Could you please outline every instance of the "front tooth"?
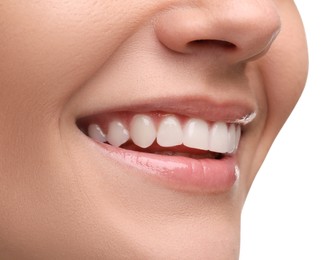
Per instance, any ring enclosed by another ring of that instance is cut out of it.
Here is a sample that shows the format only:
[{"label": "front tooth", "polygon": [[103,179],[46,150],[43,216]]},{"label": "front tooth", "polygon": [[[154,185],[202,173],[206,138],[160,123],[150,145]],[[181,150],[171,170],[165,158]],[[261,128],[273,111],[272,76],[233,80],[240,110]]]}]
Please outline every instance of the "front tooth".
[{"label": "front tooth", "polygon": [[229,148],[228,141],[228,128],[226,123],[222,122],[217,122],[212,125],[210,132],[209,149],[209,150],[215,152],[221,153],[225,153],[228,152]]},{"label": "front tooth", "polygon": [[234,152],[236,148],[236,128],[234,124],[232,124],[229,126],[228,133],[228,151],[226,152],[230,153]]},{"label": "front tooth", "polygon": [[88,136],[95,140],[99,142],[106,142],[106,138],[105,135],[100,127],[96,124],[92,124],[88,126]]},{"label": "front tooth", "polygon": [[204,150],[208,150],[209,138],[209,128],[208,123],[203,120],[199,119],[190,119],[186,124],[184,130],[183,144],[188,147]]},{"label": "front tooth", "polygon": [[138,114],[133,117],[130,124],[130,135],[133,142],[138,146],[142,148],[146,148],[150,146],[154,141],[156,137],[156,131],[154,123],[151,117],[150,116]]},{"label": "front tooth", "polygon": [[113,120],[113,121],[109,123],[108,129],[107,140],[111,145],[118,147],[125,143],[129,140],[129,133],[121,121],[117,120]]},{"label": "front tooth", "polygon": [[161,121],[159,127],[157,134],[157,142],[160,146],[164,147],[168,147],[175,146],[182,144],[183,138],[183,133],[179,120],[174,116],[168,116]]}]

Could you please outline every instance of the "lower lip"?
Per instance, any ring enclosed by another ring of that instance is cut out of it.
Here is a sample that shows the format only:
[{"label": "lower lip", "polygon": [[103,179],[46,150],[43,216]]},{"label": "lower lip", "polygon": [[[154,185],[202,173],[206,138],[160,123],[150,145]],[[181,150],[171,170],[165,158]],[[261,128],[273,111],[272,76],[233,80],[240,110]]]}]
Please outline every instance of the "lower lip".
[{"label": "lower lip", "polygon": [[220,160],[210,159],[195,159],[179,156],[170,156],[155,154],[127,150],[102,143],[98,143],[98,147],[103,148],[104,154],[114,160],[123,165],[128,166],[140,173],[145,177],[153,181],[157,181],[165,185],[170,188],[183,191],[199,192],[216,193],[220,193],[230,191],[238,179],[238,174],[235,156],[227,156]]}]

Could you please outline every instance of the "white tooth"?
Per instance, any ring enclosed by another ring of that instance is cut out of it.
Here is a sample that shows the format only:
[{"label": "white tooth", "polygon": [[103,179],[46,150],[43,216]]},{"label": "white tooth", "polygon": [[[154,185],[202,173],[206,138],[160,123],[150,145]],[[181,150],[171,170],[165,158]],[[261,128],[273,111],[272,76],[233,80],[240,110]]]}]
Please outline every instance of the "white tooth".
[{"label": "white tooth", "polygon": [[209,128],[208,123],[203,120],[199,119],[190,119],[186,124],[184,130],[183,144],[188,147],[195,148],[203,150],[208,150],[209,138]]},{"label": "white tooth", "polygon": [[146,115],[142,115],[138,114],[140,115],[135,115],[132,119],[130,125],[130,135],[133,142],[138,146],[142,148],[146,148],[150,146],[154,141],[156,137],[156,131],[154,123],[151,117]]},{"label": "white tooth", "polygon": [[241,127],[242,126],[238,125],[236,127],[236,136],[235,141],[236,139],[235,144],[236,142],[236,147],[235,149],[237,150],[239,145],[241,134]]},{"label": "white tooth", "polygon": [[96,124],[90,124],[88,127],[88,136],[95,140],[99,142],[106,142],[106,138],[105,135],[100,127]]},{"label": "white tooth", "polygon": [[118,147],[125,143],[129,140],[129,133],[121,121],[117,120],[114,120],[110,122],[108,128],[107,141],[112,145]]},{"label": "white tooth", "polygon": [[222,122],[217,122],[212,125],[210,131],[209,150],[215,152],[222,153],[227,153],[229,148],[228,143],[228,128],[226,123]]},{"label": "white tooth", "polygon": [[165,147],[169,147],[178,145],[182,144],[183,138],[183,133],[179,120],[174,116],[168,116],[161,121],[159,127],[157,134],[157,142],[160,146]]},{"label": "white tooth", "polygon": [[226,152],[230,153],[234,152],[236,148],[236,128],[234,124],[232,124],[229,126],[228,133],[228,151]]}]

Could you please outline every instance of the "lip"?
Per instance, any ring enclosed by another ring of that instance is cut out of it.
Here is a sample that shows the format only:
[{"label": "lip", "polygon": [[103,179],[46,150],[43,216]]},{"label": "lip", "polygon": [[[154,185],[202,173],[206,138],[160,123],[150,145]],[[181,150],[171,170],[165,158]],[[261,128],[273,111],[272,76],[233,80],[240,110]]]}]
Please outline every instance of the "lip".
[{"label": "lip", "polygon": [[194,96],[185,98],[174,96],[175,97],[161,98],[155,98],[147,100],[141,100],[137,103],[132,103],[129,105],[119,106],[108,108],[101,106],[102,107],[95,106],[95,108],[89,108],[89,112],[77,115],[76,119],[88,117],[101,114],[109,114],[116,112],[126,111],[131,112],[142,113],[156,111],[161,111],[166,113],[183,115],[188,117],[199,118],[209,121],[215,122],[216,121],[222,121],[228,123],[233,123],[246,124],[254,119],[256,112],[256,106],[247,97],[227,100],[219,100],[218,97],[214,98],[201,96],[201,97]]},{"label": "lip", "polygon": [[[96,142],[88,137],[96,149],[101,155],[123,167],[125,172],[132,174],[138,174],[143,177],[172,189],[188,192],[213,193],[223,193],[232,190],[238,178],[237,156],[238,152],[234,154],[228,155],[219,160],[213,159],[197,159],[180,156],[172,156],[135,151],[129,150],[103,143]],[[108,110],[104,110],[106,114],[121,111],[134,111],[138,112],[161,111],[166,111],[166,113],[174,113],[184,115],[191,117],[199,117],[206,120],[215,121],[221,120],[227,122],[249,123],[251,120],[241,120],[256,113],[252,106],[244,101],[234,102],[230,101],[222,104],[215,102],[209,102],[197,99],[193,99],[183,102],[178,99],[165,99],[160,102],[145,103]]]},{"label": "lip", "polygon": [[124,166],[126,171],[130,171],[154,182],[157,182],[169,188],[177,190],[189,192],[214,193],[228,192],[234,185],[238,178],[238,168],[236,162],[236,155],[227,156],[220,160],[208,159],[196,159],[180,156],[170,156],[133,151],[111,146],[110,145],[93,141],[97,150],[110,159]]}]

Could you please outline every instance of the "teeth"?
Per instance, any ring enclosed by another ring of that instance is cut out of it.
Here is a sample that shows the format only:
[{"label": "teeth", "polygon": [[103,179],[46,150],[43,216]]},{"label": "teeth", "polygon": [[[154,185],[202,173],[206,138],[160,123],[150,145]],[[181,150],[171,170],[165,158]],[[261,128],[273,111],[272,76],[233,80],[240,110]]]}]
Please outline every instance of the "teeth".
[{"label": "teeth", "polygon": [[240,142],[241,132],[241,127],[238,125],[237,124],[236,131],[236,139],[235,144],[236,142],[235,150],[239,149],[238,148],[239,142]]},{"label": "teeth", "polygon": [[229,149],[228,138],[224,138],[228,136],[228,128],[226,123],[222,122],[217,122],[212,125],[210,131],[209,150],[212,151],[222,153],[227,153]]},{"label": "teeth", "polygon": [[99,142],[106,142],[106,138],[105,135],[101,129],[97,124],[92,124],[88,126],[88,135],[94,140],[95,140]]},{"label": "teeth", "polygon": [[107,140],[111,145],[118,147],[123,144],[127,142],[129,139],[129,133],[127,129],[126,129],[121,121],[117,120],[113,120],[109,125],[108,129]]},{"label": "teeth", "polygon": [[208,150],[209,134],[209,127],[207,122],[203,120],[199,119],[190,119],[186,124],[184,129],[184,133],[183,144],[188,147],[195,148],[203,150]]},{"label": "teeth", "polygon": [[131,123],[130,124],[130,135],[133,142],[138,146],[142,148],[146,148],[150,146],[154,141],[156,137],[156,132],[155,125],[151,117],[146,115],[135,115],[132,119]]},{"label": "teeth", "polygon": [[[241,129],[240,125],[234,124],[229,124],[222,122],[217,122],[210,124],[202,119],[192,118],[188,119],[183,128],[177,116],[173,115],[168,115],[160,121],[157,132],[153,117],[142,114],[137,114],[132,117],[128,128],[120,119],[115,119],[110,122],[108,126],[108,132],[106,136],[97,124],[91,124],[88,128],[88,135],[93,139],[100,142],[108,142],[112,145],[118,147],[125,143],[131,139],[133,143],[142,148],[146,148],[152,145],[155,139],[160,147],[170,147],[177,146],[182,144],[187,147],[224,154],[233,153],[237,150],[241,135]],[[156,153],[176,155],[179,154],[174,151],[160,151]]]},{"label": "teeth", "polygon": [[180,122],[179,121],[176,116],[168,116],[161,121],[159,127],[157,134],[157,142],[160,146],[165,147],[169,147],[174,146],[181,145],[183,140],[183,133]]},{"label": "teeth", "polygon": [[234,152],[234,151],[236,147],[236,128],[234,124],[232,124],[229,126],[229,130],[228,132],[229,136],[228,141],[229,139],[228,151],[226,152],[230,153]]}]

